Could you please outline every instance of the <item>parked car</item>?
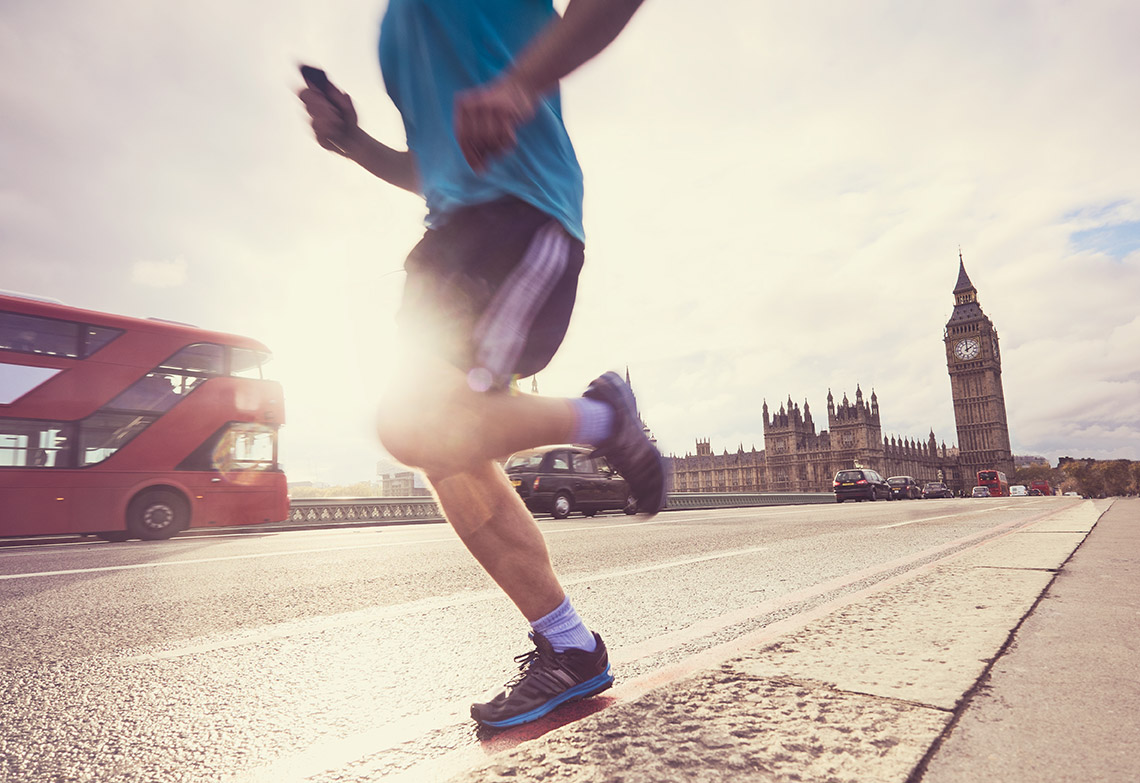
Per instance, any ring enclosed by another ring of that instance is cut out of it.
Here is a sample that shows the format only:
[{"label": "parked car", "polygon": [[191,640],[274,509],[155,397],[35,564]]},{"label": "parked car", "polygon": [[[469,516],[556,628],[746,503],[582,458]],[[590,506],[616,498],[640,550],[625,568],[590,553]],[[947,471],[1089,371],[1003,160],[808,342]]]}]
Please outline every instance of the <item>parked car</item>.
[{"label": "parked car", "polygon": [[938,482],[928,482],[923,489],[922,494],[922,499],[939,498],[953,498],[954,494],[944,483]]},{"label": "parked car", "polygon": [[971,497],[974,498],[987,498],[991,496],[989,488],[984,486],[976,486],[972,488]]},{"label": "parked car", "polygon": [[1010,496],[1028,496],[1028,491],[1026,485],[1011,485],[1010,488]]},{"label": "parked car", "polygon": [[922,491],[916,479],[910,476],[895,476],[887,479],[887,482],[891,490],[892,499],[919,499],[922,495]]},{"label": "parked car", "polygon": [[565,519],[571,512],[579,511],[588,516],[607,510],[621,510],[628,514],[636,513],[636,501],[630,492],[626,481],[601,457],[591,457],[589,447],[558,445],[519,452],[511,456],[504,466],[509,479],[529,509],[534,512],[549,513],[557,519]]},{"label": "parked car", "polygon": [[833,489],[835,493],[837,502],[841,503],[846,499],[867,500],[873,501],[880,498],[891,500],[892,496],[890,487],[880,474],[873,470],[867,469],[842,470],[837,473],[833,482]]}]

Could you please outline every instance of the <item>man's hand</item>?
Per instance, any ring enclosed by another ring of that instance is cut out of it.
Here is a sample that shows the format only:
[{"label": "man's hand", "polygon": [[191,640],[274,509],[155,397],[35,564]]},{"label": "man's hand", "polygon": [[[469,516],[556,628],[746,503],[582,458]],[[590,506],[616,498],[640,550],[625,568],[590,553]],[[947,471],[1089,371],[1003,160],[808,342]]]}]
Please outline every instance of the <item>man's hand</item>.
[{"label": "man's hand", "polygon": [[321,147],[350,158],[348,151],[359,130],[357,116],[350,97],[329,83],[323,91],[307,86],[298,92],[298,96],[303,103],[310,117],[314,134]]},{"label": "man's hand", "polygon": [[475,172],[484,172],[492,159],[513,149],[517,141],[516,130],[534,116],[537,96],[517,81],[507,76],[483,86],[459,93],[455,98],[454,111],[455,135],[465,159]]}]

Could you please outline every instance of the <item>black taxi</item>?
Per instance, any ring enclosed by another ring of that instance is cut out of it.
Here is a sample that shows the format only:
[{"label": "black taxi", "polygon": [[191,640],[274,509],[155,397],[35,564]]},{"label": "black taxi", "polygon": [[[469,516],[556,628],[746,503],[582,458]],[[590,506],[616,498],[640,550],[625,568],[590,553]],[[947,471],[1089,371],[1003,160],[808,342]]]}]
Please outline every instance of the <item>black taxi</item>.
[{"label": "black taxi", "polygon": [[592,457],[590,448],[585,446],[557,445],[518,452],[508,459],[504,467],[511,483],[532,512],[547,513],[560,520],[576,510],[590,517],[600,511],[621,510],[628,514],[636,514],[636,503],[625,480],[600,456]]}]

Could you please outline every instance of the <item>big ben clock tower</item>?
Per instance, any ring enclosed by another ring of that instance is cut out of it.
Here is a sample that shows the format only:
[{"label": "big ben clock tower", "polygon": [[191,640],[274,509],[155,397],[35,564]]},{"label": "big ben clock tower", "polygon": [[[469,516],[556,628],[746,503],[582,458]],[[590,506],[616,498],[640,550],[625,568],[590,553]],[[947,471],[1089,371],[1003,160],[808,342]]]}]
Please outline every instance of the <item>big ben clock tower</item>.
[{"label": "big ben clock tower", "polygon": [[947,363],[950,377],[960,456],[959,463],[965,482],[973,484],[977,470],[996,469],[1012,475],[1013,466],[1001,374],[1001,363],[998,334],[991,321],[983,312],[977,300],[977,291],[969,279],[960,253],[959,275],[954,291],[955,305],[944,334]]}]

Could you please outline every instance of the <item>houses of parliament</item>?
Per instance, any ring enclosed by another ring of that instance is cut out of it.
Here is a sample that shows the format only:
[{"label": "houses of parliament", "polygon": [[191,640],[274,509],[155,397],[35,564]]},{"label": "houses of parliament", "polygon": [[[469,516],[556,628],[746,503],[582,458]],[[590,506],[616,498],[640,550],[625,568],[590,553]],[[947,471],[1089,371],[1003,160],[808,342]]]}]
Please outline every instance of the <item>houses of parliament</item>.
[{"label": "houses of parliament", "polygon": [[1012,474],[1013,465],[1002,383],[998,334],[991,320],[984,314],[960,254],[959,275],[953,292],[954,307],[943,336],[957,431],[957,447],[938,441],[933,431],[922,437],[882,438],[879,402],[873,389],[867,399],[858,385],[852,402],[845,393],[838,403],[829,389],[827,397],[827,429],[817,431],[808,401],[801,407],[790,398],[773,413],[763,404],[764,449],[745,451],[742,444],[735,453],[714,454],[709,440],[697,440],[695,454],[670,457],[673,492],[799,492],[830,491],[835,473],[845,468],[866,467],[886,476],[909,475],[921,482],[942,481],[957,492],[974,485],[977,470],[996,469]]}]

